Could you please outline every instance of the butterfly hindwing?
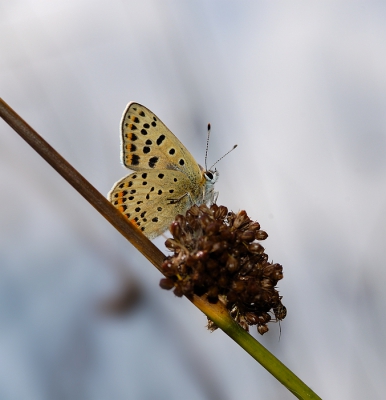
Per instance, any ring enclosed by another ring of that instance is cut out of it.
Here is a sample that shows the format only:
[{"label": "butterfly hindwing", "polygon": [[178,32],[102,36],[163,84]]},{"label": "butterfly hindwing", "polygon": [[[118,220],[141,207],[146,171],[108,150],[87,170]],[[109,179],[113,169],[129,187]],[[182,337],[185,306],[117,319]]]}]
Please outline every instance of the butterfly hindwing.
[{"label": "butterfly hindwing", "polygon": [[191,201],[200,197],[202,189],[197,185],[193,185],[186,175],[180,171],[168,170],[142,170],[133,173],[117,182],[108,195],[108,199],[125,215],[136,223],[146,236],[153,238],[163,233],[169,226],[174,217],[178,214],[183,214],[193,203]]},{"label": "butterfly hindwing", "polygon": [[191,154],[178,139],[155,114],[145,107],[132,101],[127,107],[123,114],[121,122],[121,128],[122,152],[121,156],[123,165],[133,170],[148,169],[171,169],[180,171],[186,174],[191,181],[197,181],[201,176],[200,168]]}]

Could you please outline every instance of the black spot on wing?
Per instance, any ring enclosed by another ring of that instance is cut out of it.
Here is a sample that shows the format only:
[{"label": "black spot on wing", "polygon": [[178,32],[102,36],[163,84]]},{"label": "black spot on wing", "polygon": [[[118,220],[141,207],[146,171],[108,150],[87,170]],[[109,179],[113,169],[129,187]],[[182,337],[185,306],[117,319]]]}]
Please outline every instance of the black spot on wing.
[{"label": "black spot on wing", "polygon": [[150,157],[148,164],[150,168],[155,168],[156,165],[159,159],[158,157],[152,157],[151,159]]},{"label": "black spot on wing", "polygon": [[158,144],[156,145],[161,145],[162,143],[165,139],[166,138],[165,135],[161,134],[158,138],[156,142]]},{"label": "black spot on wing", "polygon": [[140,157],[136,154],[129,154],[128,156],[127,154],[128,164],[129,165],[139,165],[140,161]]}]

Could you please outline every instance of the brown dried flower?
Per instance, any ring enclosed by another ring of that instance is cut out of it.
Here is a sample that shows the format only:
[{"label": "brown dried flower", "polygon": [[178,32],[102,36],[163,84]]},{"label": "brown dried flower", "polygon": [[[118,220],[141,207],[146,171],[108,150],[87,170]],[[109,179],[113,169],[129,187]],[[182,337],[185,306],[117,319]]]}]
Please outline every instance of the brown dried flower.
[{"label": "brown dried flower", "polygon": [[[186,212],[186,216],[178,215],[170,228],[173,238],[167,239],[165,243],[166,247],[174,253],[166,258],[162,266],[166,278],[162,279],[160,283],[161,287],[168,290],[174,288],[175,295],[180,297],[184,295],[190,297],[194,294],[200,296],[206,294],[209,301],[215,303],[219,301],[223,302],[230,311],[231,315],[244,329],[248,330],[250,325],[257,325],[258,333],[263,334],[268,331],[267,323],[271,321],[280,321],[286,317],[286,310],[281,302],[282,298],[276,288],[277,282],[283,278],[283,270],[281,265],[268,262],[268,255],[264,252],[264,248],[258,241],[265,240],[268,236],[266,232],[260,230],[260,224],[251,220],[244,210],[237,213],[229,212],[226,207],[215,204],[209,207],[205,205],[194,206]],[[212,331],[218,327],[210,320],[207,327]]]}]

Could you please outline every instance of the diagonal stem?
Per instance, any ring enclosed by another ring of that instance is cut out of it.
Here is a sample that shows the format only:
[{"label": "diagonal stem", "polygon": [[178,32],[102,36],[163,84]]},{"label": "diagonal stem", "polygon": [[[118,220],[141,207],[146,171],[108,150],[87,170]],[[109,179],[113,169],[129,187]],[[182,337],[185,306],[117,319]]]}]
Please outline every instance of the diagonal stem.
[{"label": "diagonal stem", "polygon": [[[135,227],[100,193],[31,127],[10,107],[0,98],[0,116],[65,179],[106,219],[162,273],[162,263],[165,257],[161,251]],[[299,399],[321,399],[291,371],[232,319],[228,311],[221,303],[211,304],[203,297],[194,296],[190,301],[197,307],[211,320],[246,351],[279,381]]]}]

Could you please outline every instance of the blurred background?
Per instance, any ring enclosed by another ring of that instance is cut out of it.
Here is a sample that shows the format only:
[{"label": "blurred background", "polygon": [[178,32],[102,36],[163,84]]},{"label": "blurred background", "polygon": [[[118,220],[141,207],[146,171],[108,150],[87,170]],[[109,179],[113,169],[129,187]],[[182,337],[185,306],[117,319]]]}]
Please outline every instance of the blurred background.
[{"label": "blurred background", "polygon": [[[289,314],[281,324],[269,324],[270,331],[262,337],[252,328],[251,333],[324,399],[384,399],[386,356],[385,284],[386,192],[386,3],[379,1],[354,2],[169,0],[119,1],[76,1],[18,0],[0,3],[0,96],[9,104],[105,196],[116,181],[128,173],[119,161],[119,120],[127,103],[134,100],[150,108],[181,140],[201,164],[204,160],[207,122],[212,124],[209,164],[215,161],[236,143],[240,146],[217,165],[221,175],[216,188],[220,193],[218,202],[235,211],[243,209],[270,234],[264,244],[270,259],[284,266],[284,278],[278,286]],[[0,120],[0,399],[291,399],[295,397],[221,331],[207,332],[205,316],[187,301],[159,288],[160,273],[144,258],[10,128]],[[164,251],[162,237],[154,242]]]}]

